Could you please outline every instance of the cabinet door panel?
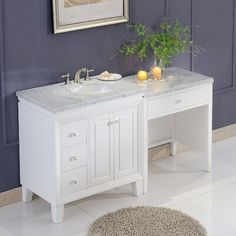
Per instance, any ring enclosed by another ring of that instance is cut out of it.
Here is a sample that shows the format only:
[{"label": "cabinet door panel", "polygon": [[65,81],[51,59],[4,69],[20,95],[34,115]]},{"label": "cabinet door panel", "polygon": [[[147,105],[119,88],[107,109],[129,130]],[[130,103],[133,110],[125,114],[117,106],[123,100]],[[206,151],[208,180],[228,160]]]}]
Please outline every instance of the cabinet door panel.
[{"label": "cabinet door panel", "polygon": [[137,172],[137,138],[138,140],[137,133],[137,110],[135,107],[134,109],[130,109],[115,113],[115,122],[114,120],[115,128],[115,136],[114,134],[115,140],[115,174],[116,178],[122,177]]},{"label": "cabinet door panel", "polygon": [[111,113],[107,115],[101,116],[90,120],[90,132],[89,130],[90,136],[90,146],[89,150],[90,154],[90,185],[95,185],[103,183],[109,181],[113,178],[113,167],[112,169],[113,163],[113,151],[112,153],[113,147],[113,128],[110,124],[111,118],[112,118]]}]

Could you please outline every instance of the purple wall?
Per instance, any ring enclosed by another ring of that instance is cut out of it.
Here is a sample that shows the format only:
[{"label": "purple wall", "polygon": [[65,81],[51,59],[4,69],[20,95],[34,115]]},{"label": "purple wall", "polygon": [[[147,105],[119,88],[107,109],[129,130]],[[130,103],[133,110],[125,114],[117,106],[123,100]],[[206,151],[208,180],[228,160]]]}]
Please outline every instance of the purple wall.
[{"label": "purple wall", "polygon": [[[0,0],[0,79],[1,85],[0,134],[0,192],[19,186],[17,118],[17,101],[14,93],[19,90],[57,82],[61,74],[69,72],[74,73],[76,69],[86,66],[95,69],[97,74],[105,70],[115,71],[124,75],[135,73],[140,65],[136,58],[126,59],[120,56],[111,61],[110,58],[118,49],[128,32],[125,24],[115,25],[56,35],[52,34],[52,11],[51,0]],[[166,12],[172,18],[179,18],[182,22],[193,25],[193,38],[206,49],[206,53],[195,58],[188,55],[184,55],[175,59],[174,64],[181,67],[215,77],[214,129],[229,124],[236,122],[236,106],[232,106],[236,96],[234,88],[235,48],[234,42],[235,1],[211,0],[151,0],[147,1],[139,0],[130,0],[130,14],[131,22],[142,22],[156,29]],[[148,68],[151,61],[147,61],[142,65]]]}]

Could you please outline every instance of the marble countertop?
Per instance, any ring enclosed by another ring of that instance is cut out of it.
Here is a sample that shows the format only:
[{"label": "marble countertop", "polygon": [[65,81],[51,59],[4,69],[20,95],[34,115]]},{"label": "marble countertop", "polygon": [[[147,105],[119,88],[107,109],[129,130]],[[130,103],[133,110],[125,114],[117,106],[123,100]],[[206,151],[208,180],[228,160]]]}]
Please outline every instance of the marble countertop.
[{"label": "marble countertop", "polygon": [[[62,83],[58,84],[41,87],[20,91],[16,95],[20,98],[32,103],[53,113],[57,113],[89,105],[133,95],[143,93],[149,98],[150,97],[167,94],[177,91],[209,83],[213,83],[213,78],[173,67],[166,69],[163,76],[163,80],[159,81],[150,80],[146,81],[138,81],[136,75],[125,77],[122,80],[114,82],[105,82],[99,81],[95,78],[90,81],[83,82],[82,87],[78,89],[78,85],[66,86]],[[91,93],[89,89],[94,87],[98,88],[95,93]]]},{"label": "marble countertop", "polygon": [[[131,82],[124,79],[118,81],[112,82],[103,82],[94,78],[90,81],[83,81],[81,86],[76,84],[67,86],[63,83],[40,87],[21,91],[17,92],[16,94],[18,98],[23,99],[36,105],[47,110],[52,113],[57,113],[94,104],[120,98],[129,96],[141,93],[145,94],[145,88],[141,87],[137,84]],[[98,90],[93,91],[94,86]]]},{"label": "marble countertop", "polygon": [[145,88],[146,97],[149,98],[155,96],[163,95],[175,92],[193,87],[200,86],[209,83],[213,83],[214,79],[210,77],[184,70],[185,69],[175,68],[177,67],[173,67],[166,69],[162,76],[162,80],[157,80],[137,81],[136,76],[132,76],[126,77],[127,80],[134,83],[139,85],[141,87]]}]

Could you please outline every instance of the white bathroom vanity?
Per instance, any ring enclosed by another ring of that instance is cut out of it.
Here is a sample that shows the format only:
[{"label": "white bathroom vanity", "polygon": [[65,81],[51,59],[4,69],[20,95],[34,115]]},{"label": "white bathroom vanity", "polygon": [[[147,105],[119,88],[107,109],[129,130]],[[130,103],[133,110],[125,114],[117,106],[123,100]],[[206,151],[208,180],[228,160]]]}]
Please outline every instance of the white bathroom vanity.
[{"label": "white bathroom vanity", "polygon": [[19,106],[20,171],[22,188],[22,199],[26,202],[31,201],[33,192],[51,204],[52,218],[53,222],[58,223],[63,221],[64,204],[77,200],[114,188],[128,184],[132,184],[134,194],[138,196],[147,193],[148,163],[148,147],[152,147],[167,143],[171,143],[172,156],[176,153],[177,142],[185,144],[199,152],[205,157],[204,170],[211,171],[212,129],[212,87],[213,79],[208,77],[176,68],[170,68],[165,71],[163,81],[147,81],[143,82],[137,81],[136,76],[130,76],[116,82],[99,82],[95,78],[90,81],[83,82],[82,86],[58,84],[18,92]]}]

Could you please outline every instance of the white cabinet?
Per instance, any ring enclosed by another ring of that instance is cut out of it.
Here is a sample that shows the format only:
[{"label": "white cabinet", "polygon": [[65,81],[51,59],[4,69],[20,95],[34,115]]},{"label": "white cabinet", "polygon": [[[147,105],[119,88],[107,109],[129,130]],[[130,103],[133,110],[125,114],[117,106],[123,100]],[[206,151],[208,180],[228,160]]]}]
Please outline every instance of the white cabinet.
[{"label": "white cabinet", "polygon": [[90,138],[89,142],[90,164],[90,185],[95,185],[110,181],[110,180],[115,179],[129,175],[137,172],[137,143],[138,139],[137,134],[138,129],[137,118],[137,107],[127,109],[93,118],[89,119],[89,126]]},{"label": "white cabinet", "polygon": [[144,193],[144,184],[146,183],[147,169],[147,158],[144,137],[138,134],[145,134],[145,100],[142,93],[135,95],[71,110],[64,112],[54,114],[40,108],[33,104],[21,99],[19,103],[20,147],[20,158],[22,193],[23,201],[31,201],[33,192],[51,204],[52,214],[52,218],[55,223],[63,222],[63,214],[64,204],[90,196],[117,187],[128,184],[133,184],[134,194],[139,195]]},{"label": "white cabinet", "polygon": [[[170,142],[172,145],[171,154],[175,156],[177,143],[182,143],[206,155],[208,171],[211,169],[212,147],[212,79],[174,68],[167,70],[174,75],[163,82],[157,81],[148,81],[140,84],[145,91],[129,82],[125,85],[125,79],[120,85],[123,90],[119,93],[119,83],[113,93],[120,94],[115,100],[113,95],[97,94],[98,102],[88,96],[80,98],[79,93],[68,98],[61,96],[55,97],[54,92],[61,87],[64,92],[66,87],[56,85],[46,89],[23,91],[19,93],[19,132],[20,154],[20,178],[22,186],[22,199],[26,202],[32,200],[32,192],[51,203],[52,218],[55,223],[63,222],[63,214],[64,204],[124,185],[132,184],[134,194],[139,195],[147,192],[148,164],[147,152],[149,135],[150,147]],[[45,94],[46,98],[42,99],[41,94]],[[132,78],[126,78],[136,82]]]}]

